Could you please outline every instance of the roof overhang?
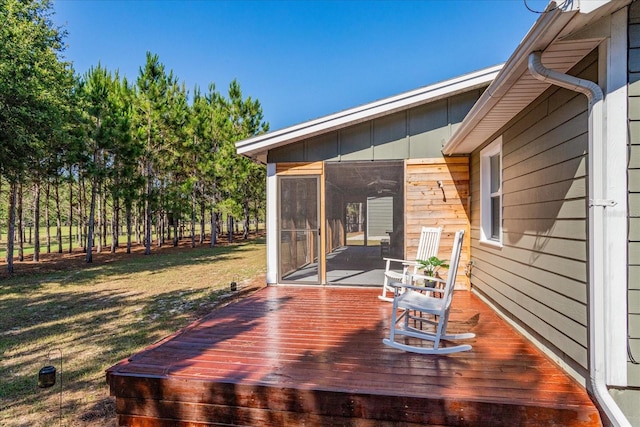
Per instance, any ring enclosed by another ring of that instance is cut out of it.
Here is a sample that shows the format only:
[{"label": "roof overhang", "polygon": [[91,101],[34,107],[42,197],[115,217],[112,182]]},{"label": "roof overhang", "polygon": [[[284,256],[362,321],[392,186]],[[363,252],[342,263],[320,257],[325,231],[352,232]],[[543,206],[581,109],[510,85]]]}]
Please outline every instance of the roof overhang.
[{"label": "roof overhang", "polygon": [[432,102],[472,90],[486,87],[497,75],[503,65],[498,65],[404,93],[316,119],[262,135],[256,136],[236,143],[237,153],[265,162],[268,150],[296,142],[353,125],[359,123]]},{"label": "roof overhang", "polygon": [[562,73],[566,73],[610,35],[609,17],[612,13],[629,4],[631,0],[583,0],[572,2],[565,2],[559,7],[553,1],[536,22],[494,80],[483,94],[445,145],[442,150],[445,155],[465,154],[470,153],[496,135],[499,130],[551,86],[536,79],[529,73],[527,65],[529,54],[536,51],[542,51],[542,63],[547,67]]}]

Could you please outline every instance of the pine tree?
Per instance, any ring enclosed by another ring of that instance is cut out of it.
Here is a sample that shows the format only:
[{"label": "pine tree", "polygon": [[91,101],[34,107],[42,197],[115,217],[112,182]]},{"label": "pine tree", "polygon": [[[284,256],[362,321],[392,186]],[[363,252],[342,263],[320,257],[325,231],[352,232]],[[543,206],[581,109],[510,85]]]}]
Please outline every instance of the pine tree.
[{"label": "pine tree", "polygon": [[141,67],[137,81],[136,115],[137,121],[136,126],[137,130],[136,137],[145,145],[144,154],[142,158],[143,175],[145,180],[144,209],[144,234],[145,254],[151,254],[152,226],[156,195],[155,188],[155,167],[157,159],[155,154],[161,147],[162,140],[161,133],[163,124],[162,117],[166,110],[167,77],[164,66],[159,60],[158,56],[147,52],[145,66]]},{"label": "pine tree", "polygon": [[64,93],[71,89],[66,85],[70,67],[59,58],[64,35],[50,21],[51,5],[47,0],[36,1],[2,0],[0,6],[0,108],[0,174],[9,181],[11,189],[8,206],[9,232],[7,250],[8,272],[13,273],[13,239],[17,188],[45,155],[44,142],[62,124],[57,119],[59,110],[63,107]]}]

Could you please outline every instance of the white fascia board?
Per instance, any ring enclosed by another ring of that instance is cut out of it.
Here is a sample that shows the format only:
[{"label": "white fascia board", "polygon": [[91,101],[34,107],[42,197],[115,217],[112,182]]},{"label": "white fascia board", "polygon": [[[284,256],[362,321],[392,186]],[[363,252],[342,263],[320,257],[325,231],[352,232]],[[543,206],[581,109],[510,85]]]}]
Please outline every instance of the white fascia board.
[{"label": "white fascia board", "polygon": [[404,93],[330,115],[262,135],[237,142],[236,146],[238,154],[253,156],[271,149],[333,130],[341,128],[415,106],[424,104],[488,85],[495,78],[502,67],[498,65]]},{"label": "white fascia board", "polygon": [[600,8],[606,4],[611,2],[613,0],[579,0],[576,6],[580,13],[585,14],[591,13],[593,11]]}]

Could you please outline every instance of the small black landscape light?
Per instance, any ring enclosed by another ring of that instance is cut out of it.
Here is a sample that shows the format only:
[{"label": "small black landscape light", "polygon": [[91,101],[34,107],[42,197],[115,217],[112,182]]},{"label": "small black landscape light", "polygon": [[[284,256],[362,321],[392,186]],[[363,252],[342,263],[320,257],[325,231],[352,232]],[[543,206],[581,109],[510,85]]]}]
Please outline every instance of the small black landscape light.
[{"label": "small black landscape light", "polygon": [[236,291],[237,289],[237,283],[234,281],[233,280],[230,284],[230,290],[232,291]]},{"label": "small black landscape light", "polygon": [[56,377],[57,371],[54,366],[49,365],[44,367],[39,370],[38,377],[38,387],[43,388],[48,388],[53,386],[56,382]]},{"label": "small black landscape light", "polygon": [[[38,375],[38,388],[49,388],[55,385],[58,372],[55,366],[51,365],[46,365],[39,370]],[[62,426],[62,393],[63,389],[62,378],[62,349],[51,349],[47,355],[47,361],[51,361],[51,352],[58,352],[59,356],[60,378],[59,405],[59,414],[60,426]]]}]

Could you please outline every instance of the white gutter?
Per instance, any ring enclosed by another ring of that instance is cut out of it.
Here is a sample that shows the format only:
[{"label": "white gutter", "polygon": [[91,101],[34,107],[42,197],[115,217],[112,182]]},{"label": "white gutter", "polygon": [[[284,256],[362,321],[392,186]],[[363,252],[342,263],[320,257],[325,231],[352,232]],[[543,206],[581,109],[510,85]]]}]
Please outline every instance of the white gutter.
[{"label": "white gutter", "polygon": [[602,90],[596,83],[554,71],[543,66],[540,51],[529,54],[528,65],[530,73],[537,79],[586,95],[589,102],[588,161],[589,177],[589,329],[589,368],[592,392],[598,403],[613,426],[632,426],[607,390],[606,384],[605,307],[606,295],[605,291],[606,271],[604,250],[605,246],[605,207],[616,205],[614,201],[605,199],[605,172],[606,156],[604,131],[605,132],[603,108],[604,95]]}]

